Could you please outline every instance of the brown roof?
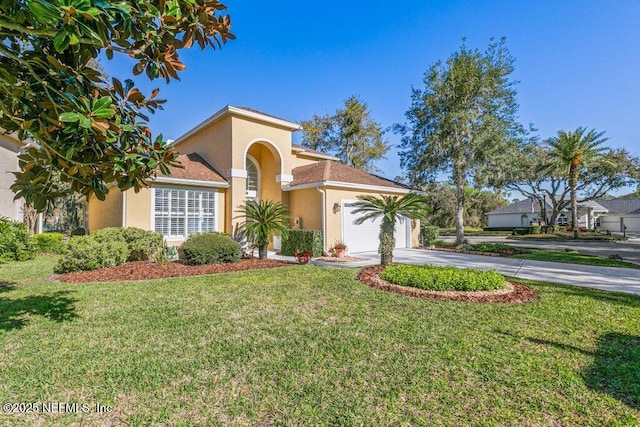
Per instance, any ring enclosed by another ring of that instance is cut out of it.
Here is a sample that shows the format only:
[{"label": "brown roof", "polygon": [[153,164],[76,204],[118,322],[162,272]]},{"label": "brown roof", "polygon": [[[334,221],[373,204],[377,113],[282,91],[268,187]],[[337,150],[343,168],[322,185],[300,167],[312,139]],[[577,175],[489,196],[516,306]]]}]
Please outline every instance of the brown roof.
[{"label": "brown roof", "polygon": [[305,184],[318,183],[328,181],[357,184],[380,186],[406,190],[408,187],[387,179],[370,174],[335,161],[326,160],[311,164],[294,168],[292,172],[293,176],[293,181],[288,185],[292,187]]},{"label": "brown roof", "polygon": [[[188,154],[183,154],[178,156],[177,161],[182,164],[183,168],[175,167],[169,167],[170,175],[171,178],[207,181],[221,183],[228,183],[225,179],[210,165],[199,155],[195,153],[190,153]],[[167,176],[160,172],[158,176]]]}]

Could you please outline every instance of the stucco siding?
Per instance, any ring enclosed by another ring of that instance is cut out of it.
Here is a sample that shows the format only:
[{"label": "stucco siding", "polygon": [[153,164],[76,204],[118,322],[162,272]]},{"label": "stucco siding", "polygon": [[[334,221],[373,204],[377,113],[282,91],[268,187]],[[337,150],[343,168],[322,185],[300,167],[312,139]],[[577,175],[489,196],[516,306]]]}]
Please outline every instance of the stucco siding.
[{"label": "stucco siding", "polygon": [[147,230],[151,230],[151,218],[152,208],[151,204],[152,192],[151,188],[143,188],[137,193],[133,190],[129,190],[125,193],[124,208],[126,212],[125,217],[125,227],[135,227]]},{"label": "stucco siding", "polygon": [[123,193],[117,188],[111,188],[104,201],[100,201],[94,196],[89,199],[88,230],[90,233],[99,229],[110,227],[118,227],[122,226],[123,212]]},{"label": "stucco siding", "polygon": [[291,174],[292,167],[291,156],[291,149],[292,137],[291,130],[264,124],[260,122],[238,117],[232,117],[232,137],[230,147],[227,141],[227,151],[231,148],[232,154],[232,164],[234,169],[244,169],[245,161],[245,155],[250,145],[260,142],[264,143],[271,149],[274,156],[278,158],[278,163],[282,160],[281,170],[277,173]]},{"label": "stucco siding", "polygon": [[[315,188],[304,189],[287,192],[288,196],[288,208],[291,214],[291,224],[292,228],[298,228],[318,230],[322,230],[322,194]],[[294,221],[297,217],[300,222],[296,225]]]},{"label": "stucco siding", "polygon": [[226,117],[210,126],[204,128],[179,143],[176,148],[181,154],[197,153],[223,176],[226,176],[227,170],[232,168],[232,151],[229,142],[232,136],[232,121],[231,117]]}]

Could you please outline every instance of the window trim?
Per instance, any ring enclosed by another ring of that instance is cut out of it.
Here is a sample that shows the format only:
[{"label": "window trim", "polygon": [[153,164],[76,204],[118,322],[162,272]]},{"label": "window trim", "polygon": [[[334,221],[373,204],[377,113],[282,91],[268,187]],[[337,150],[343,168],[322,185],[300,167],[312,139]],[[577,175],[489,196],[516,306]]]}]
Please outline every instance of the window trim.
[{"label": "window trim", "polygon": [[[245,161],[247,165],[245,170],[247,174],[246,182],[245,187],[245,199],[258,200],[260,199],[261,185],[261,168],[255,157],[247,153]],[[256,195],[255,197],[251,198],[248,196],[246,188],[248,184],[249,179],[248,166],[249,161],[255,165],[257,172]]]},{"label": "window trim", "polygon": [[[195,191],[213,193],[214,198],[213,229],[212,231],[219,232],[219,191],[213,188],[190,187],[184,186],[164,186],[151,186],[151,193],[150,220],[151,230],[155,232],[156,218],[155,204],[156,198],[156,190],[160,189],[161,190],[166,189],[170,190]],[[185,192],[185,204],[184,227],[184,234],[181,236],[162,236],[166,242],[183,242],[188,238],[187,234],[188,230],[188,203]]]}]

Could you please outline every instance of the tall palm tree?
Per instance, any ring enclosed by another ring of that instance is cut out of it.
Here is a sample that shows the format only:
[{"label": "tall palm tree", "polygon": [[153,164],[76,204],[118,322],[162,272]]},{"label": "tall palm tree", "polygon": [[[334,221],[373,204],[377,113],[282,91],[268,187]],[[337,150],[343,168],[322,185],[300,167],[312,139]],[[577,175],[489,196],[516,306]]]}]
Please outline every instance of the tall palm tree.
[{"label": "tall palm tree", "polygon": [[241,214],[233,219],[242,219],[243,221],[238,228],[240,232],[245,233],[252,242],[257,245],[260,259],[267,259],[267,247],[273,236],[277,235],[286,236],[289,228],[288,220],[290,215],[287,209],[281,202],[277,202],[270,200],[251,200],[240,206],[236,212]]},{"label": "tall palm tree", "polygon": [[603,137],[605,132],[596,132],[595,129],[588,131],[584,127],[580,127],[573,131],[559,131],[556,137],[550,138],[546,143],[551,152],[552,162],[544,169],[555,170],[561,170],[568,174],[570,182],[570,199],[572,211],[572,228],[574,232],[574,238],[578,238],[578,232],[577,228],[578,222],[577,193],[578,182],[582,171],[584,167],[598,159],[610,149],[601,145],[609,139]]},{"label": "tall palm tree", "polygon": [[364,214],[353,222],[358,225],[368,220],[372,220],[382,217],[379,236],[380,241],[379,250],[381,257],[381,264],[386,265],[392,262],[393,258],[393,250],[395,246],[395,223],[400,215],[413,219],[423,218],[428,207],[425,197],[411,193],[401,197],[397,196],[384,196],[378,197],[367,195],[358,196],[359,201],[355,203],[356,209],[353,214]]}]

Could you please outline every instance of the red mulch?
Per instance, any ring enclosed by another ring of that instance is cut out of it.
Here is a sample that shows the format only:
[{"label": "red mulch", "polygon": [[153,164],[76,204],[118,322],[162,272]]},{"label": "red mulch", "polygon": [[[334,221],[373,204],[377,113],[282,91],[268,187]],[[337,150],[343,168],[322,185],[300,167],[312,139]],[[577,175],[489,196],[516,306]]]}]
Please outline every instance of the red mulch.
[{"label": "red mulch", "polygon": [[368,286],[385,291],[394,292],[409,296],[423,298],[481,303],[489,302],[496,303],[514,303],[518,304],[532,301],[538,298],[535,290],[529,287],[520,284],[512,283],[513,291],[506,293],[502,290],[491,292],[482,291],[478,292],[450,291],[428,291],[416,288],[407,287],[393,284],[380,278],[380,274],[384,268],[382,265],[362,269],[357,278],[360,282]]},{"label": "red mulch", "polygon": [[255,259],[243,259],[237,263],[229,263],[194,266],[186,265],[179,262],[174,262],[163,265],[155,264],[147,261],[131,262],[111,268],[105,268],[94,270],[68,273],[55,276],[55,280],[72,283],[89,282],[105,282],[139,280],[154,279],[189,276],[208,274],[233,272],[256,269],[281,267],[292,264],[285,262],[267,259],[265,260]]}]

